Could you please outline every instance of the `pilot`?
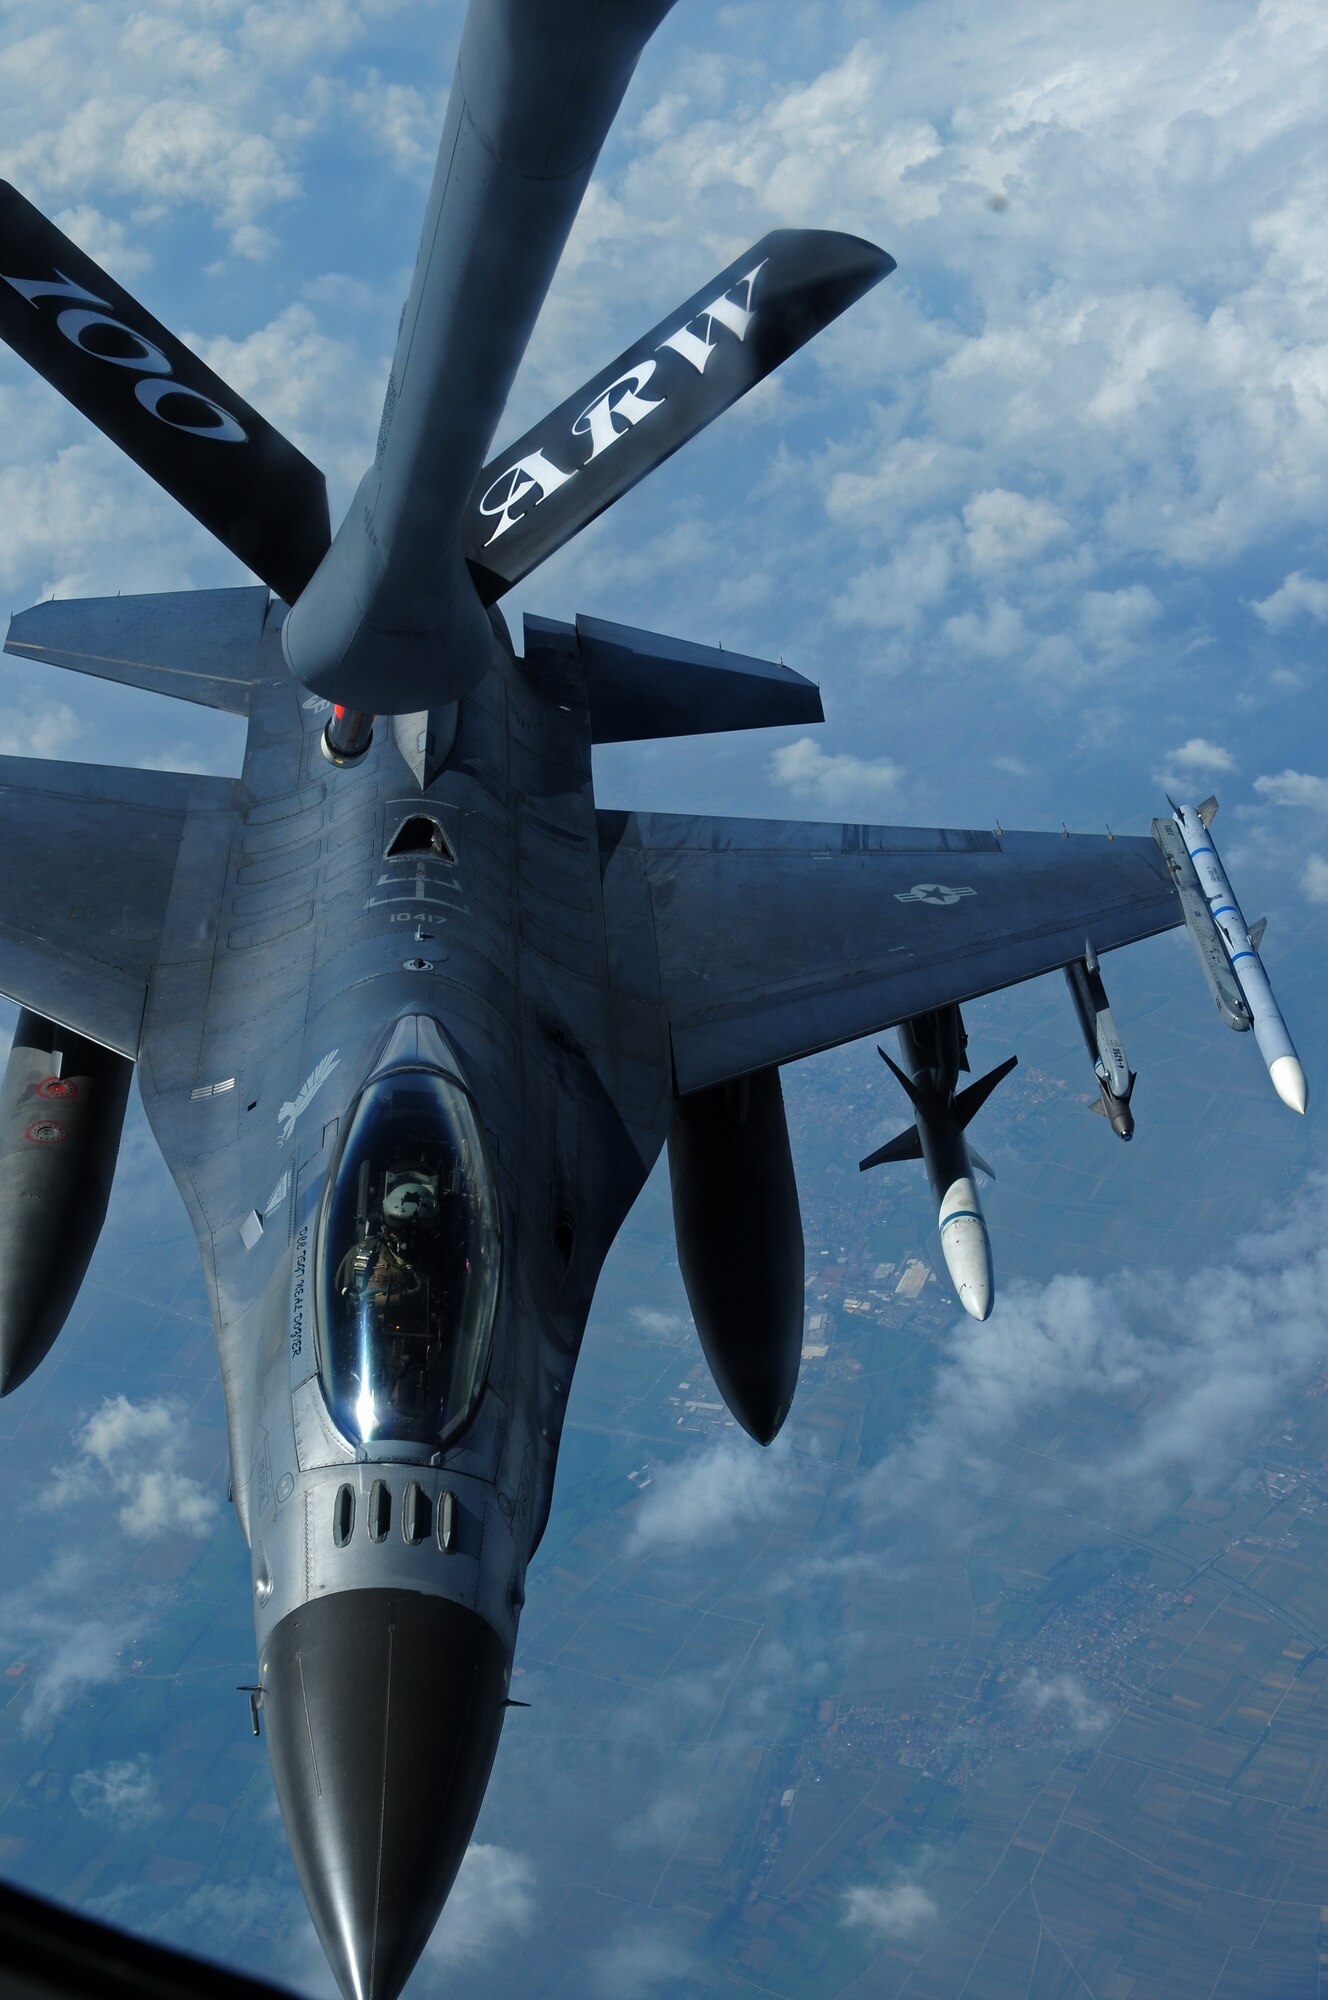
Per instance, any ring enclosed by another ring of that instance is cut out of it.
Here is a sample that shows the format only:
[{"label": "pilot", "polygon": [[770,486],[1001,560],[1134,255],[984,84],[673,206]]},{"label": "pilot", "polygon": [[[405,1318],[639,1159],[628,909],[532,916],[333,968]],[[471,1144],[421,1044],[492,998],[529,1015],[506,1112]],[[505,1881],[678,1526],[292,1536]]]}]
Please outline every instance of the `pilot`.
[{"label": "pilot", "polygon": [[398,1226],[428,1226],[437,1221],[439,1206],[436,1180],[416,1170],[407,1168],[390,1172],[388,1178],[391,1185],[383,1200],[383,1216],[386,1223]]},{"label": "pilot", "polygon": [[392,1292],[418,1289],[420,1281],[402,1252],[400,1245],[385,1232],[380,1235],[370,1234],[352,1246],[343,1259],[337,1275],[337,1289],[342,1296],[366,1299],[376,1304],[385,1302]]}]

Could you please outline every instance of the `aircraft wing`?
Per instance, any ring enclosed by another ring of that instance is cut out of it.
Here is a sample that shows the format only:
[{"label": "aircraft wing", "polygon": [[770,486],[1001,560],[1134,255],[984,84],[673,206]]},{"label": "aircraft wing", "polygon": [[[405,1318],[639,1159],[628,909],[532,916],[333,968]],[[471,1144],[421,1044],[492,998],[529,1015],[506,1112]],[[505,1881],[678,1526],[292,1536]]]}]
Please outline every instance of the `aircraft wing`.
[{"label": "aircraft wing", "polygon": [[684,1094],[879,1031],[915,1014],[1009,986],[1082,957],[1087,940],[1101,953],[1178,925],[1183,919],[1165,860],[1151,838],[1018,833],[726,819],[601,811],[598,816],[606,917],[615,979],[639,994],[649,991],[651,946],[657,960],[658,998],[669,1025],[677,1091]]},{"label": "aircraft wing", "polygon": [[232,780],[0,756],[0,847],[7,864],[0,878],[0,994],[129,1057],[136,1059],[148,981],[153,971],[188,820],[209,814],[219,838],[227,838],[236,789]]}]

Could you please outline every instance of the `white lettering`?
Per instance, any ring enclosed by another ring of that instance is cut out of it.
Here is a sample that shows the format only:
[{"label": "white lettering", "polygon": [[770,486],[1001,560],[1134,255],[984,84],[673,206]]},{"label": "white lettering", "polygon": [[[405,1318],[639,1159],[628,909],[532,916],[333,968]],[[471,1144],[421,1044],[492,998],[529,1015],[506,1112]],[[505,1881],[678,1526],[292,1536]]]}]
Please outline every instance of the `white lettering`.
[{"label": "white lettering", "polygon": [[[21,279],[0,274],[0,280],[15,290],[35,308],[39,299],[59,299],[67,302],[55,321],[61,334],[89,358],[132,370],[142,378],[135,385],[135,397],[156,420],[188,435],[223,442],[247,442],[247,434],[236,418],[212,399],[191,388],[185,388],[173,379],[171,361],[157,346],[135,330],[110,316],[109,302],[75,284],[57,269],[52,279]],[[208,414],[205,421],[189,422],[166,413],[159,405],[170,394],[193,400]],[[140,350],[133,353],[109,353],[87,343],[85,336],[97,328],[106,328]]]},{"label": "white lettering", "polygon": [[561,470],[548,459],[542,450],[537,450],[508,467],[491,485],[479,502],[479,512],[488,518],[498,517],[498,525],[484,546],[489,545],[523,516],[512,511],[535,490],[540,489],[536,505],[575,475]]},{"label": "white lettering", "polygon": [[[714,344],[713,329],[715,325],[722,326],[742,342],[754,315],[751,305],[754,284],[767,259],[763,261],[737,281],[698,315],[659,344],[676,352],[700,373],[704,372]],[[745,304],[740,304],[729,298],[729,292],[745,289]],[[691,327],[704,322],[704,338],[693,332]]]},{"label": "white lettering", "polygon": [[[573,435],[591,437],[591,449],[587,463],[592,461],[652,411],[662,406],[663,398],[646,400],[639,393],[655,372],[657,364],[653,359],[646,359],[613,382],[572,424]],[[617,428],[615,419],[622,419],[622,429]]]},{"label": "white lettering", "polygon": [[[135,396],[152,415],[170,427],[187,434],[217,441],[246,442],[246,433],[237,421],[220,405],[192,389],[184,388],[172,379],[155,376],[139,381],[135,386]],[[169,396],[200,404],[216,421],[187,422],[167,415],[160,407],[162,400]]]},{"label": "white lettering", "polygon": [[[129,367],[142,374],[169,375],[171,371],[170,361],[159,349],[136,332],[103,313],[67,308],[57,316],[57,326],[66,339],[94,358],[120,366]],[[134,354],[114,354],[86,344],[83,339],[84,332],[93,327],[105,327],[137,345],[141,352]]]},{"label": "white lettering", "polygon": [[54,297],[63,298],[75,303],[107,309],[109,303],[70,281],[57,269],[54,280],[30,280],[4,276],[3,281],[18,292],[35,308],[38,297]]}]

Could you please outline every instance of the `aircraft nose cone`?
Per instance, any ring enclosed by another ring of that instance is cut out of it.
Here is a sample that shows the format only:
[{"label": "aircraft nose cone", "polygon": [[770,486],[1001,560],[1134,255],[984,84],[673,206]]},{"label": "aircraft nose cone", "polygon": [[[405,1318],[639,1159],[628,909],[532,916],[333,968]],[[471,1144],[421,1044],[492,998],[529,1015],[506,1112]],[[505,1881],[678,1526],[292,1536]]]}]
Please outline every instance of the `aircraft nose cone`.
[{"label": "aircraft nose cone", "polygon": [[508,1650],[484,1619],[448,1600],[413,1592],[361,1588],[317,1598],[280,1620],[262,1651],[263,1712],[277,1794],[295,1864],[314,1924],[346,2000],[396,2000],[432,1931],[470,1840],[497,1747],[507,1686]]}]

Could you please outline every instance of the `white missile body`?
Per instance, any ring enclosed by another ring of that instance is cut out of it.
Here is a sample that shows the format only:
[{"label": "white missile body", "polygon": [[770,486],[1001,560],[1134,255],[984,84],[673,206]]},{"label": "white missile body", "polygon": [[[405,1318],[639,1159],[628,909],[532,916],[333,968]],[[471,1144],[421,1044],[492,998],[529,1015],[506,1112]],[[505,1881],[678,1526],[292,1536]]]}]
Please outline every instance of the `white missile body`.
[{"label": "white missile body", "polygon": [[1217,809],[1214,799],[1197,808],[1169,802],[1235,978],[1249,1010],[1254,1035],[1280,1100],[1302,1115],[1308,1102],[1305,1074],[1252,938],[1212,839],[1211,821]]},{"label": "white missile body", "polygon": [[[924,1159],[934,1194],[938,1193],[938,1223],[943,1256],[960,1303],[965,1311],[980,1322],[988,1318],[994,1301],[994,1276],[988,1232],[970,1169],[939,1191],[923,1128]],[[967,1148],[961,1133],[957,1135],[959,1153],[968,1167]]]},{"label": "white missile body", "polygon": [[[921,1158],[936,1204],[942,1254],[962,1307],[975,1319],[986,1320],[994,1304],[994,1277],[989,1238],[974,1179],[974,1161],[963,1133],[965,1126],[1018,1059],[1012,1057],[956,1096],[957,1064],[938,1058],[938,1050],[920,1045],[915,1022],[905,1021],[897,1028],[904,1068],[879,1052],[908,1095],[916,1114],[916,1124],[859,1163],[861,1171],[885,1163]],[[930,1024],[938,1017],[919,1017]],[[977,1163],[994,1179],[984,1162]]]}]

